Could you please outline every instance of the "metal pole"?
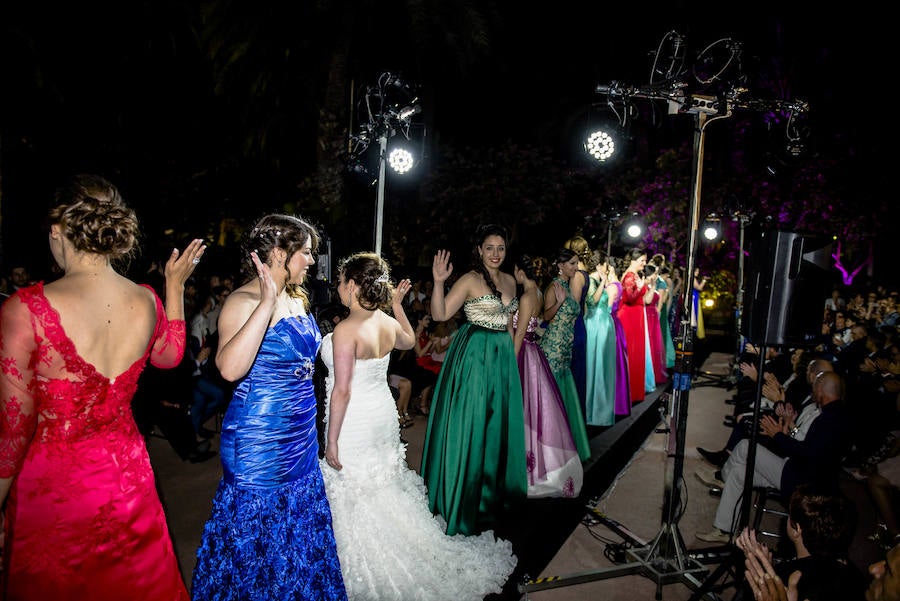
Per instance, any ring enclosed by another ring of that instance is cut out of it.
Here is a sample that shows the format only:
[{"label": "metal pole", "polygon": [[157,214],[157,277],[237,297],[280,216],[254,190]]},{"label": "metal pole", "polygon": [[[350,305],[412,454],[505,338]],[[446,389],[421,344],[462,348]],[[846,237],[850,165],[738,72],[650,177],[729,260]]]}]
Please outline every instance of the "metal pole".
[{"label": "metal pole", "polygon": [[608,230],[606,250],[606,256],[608,261],[610,255],[611,249],[611,237],[613,226],[613,220],[611,217],[608,221]]},{"label": "metal pole", "polygon": [[379,152],[379,169],[377,193],[377,199],[375,229],[375,254],[381,255],[384,202],[385,177],[386,173],[386,152],[388,139],[387,130],[379,138],[380,147]]}]

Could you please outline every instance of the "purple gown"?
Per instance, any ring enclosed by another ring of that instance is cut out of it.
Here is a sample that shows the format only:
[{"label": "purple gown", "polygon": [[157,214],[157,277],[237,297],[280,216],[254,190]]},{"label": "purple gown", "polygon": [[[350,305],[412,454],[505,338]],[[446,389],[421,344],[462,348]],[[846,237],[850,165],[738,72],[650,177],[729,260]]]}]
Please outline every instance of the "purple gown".
[{"label": "purple gown", "polygon": [[[528,498],[547,497],[575,497],[580,493],[583,481],[583,469],[570,428],[559,388],[545,355],[536,341],[535,330],[540,322],[536,317],[530,317],[527,329],[517,360],[522,385],[527,474],[527,494]],[[515,313],[513,320],[514,329],[518,327],[519,312]]]},{"label": "purple gown", "polygon": [[618,316],[618,310],[622,296],[622,284],[617,281],[611,283],[617,287],[618,293],[614,303],[610,308],[614,323],[616,335],[617,356],[616,365],[615,412],[615,416],[625,416],[630,415],[632,405],[629,390],[629,379],[625,335],[622,324]]}]

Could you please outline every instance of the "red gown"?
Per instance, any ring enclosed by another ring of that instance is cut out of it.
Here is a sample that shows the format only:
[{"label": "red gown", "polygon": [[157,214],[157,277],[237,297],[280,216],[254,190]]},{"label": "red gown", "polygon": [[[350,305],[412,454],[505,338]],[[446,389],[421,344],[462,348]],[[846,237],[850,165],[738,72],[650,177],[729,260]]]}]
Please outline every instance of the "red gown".
[{"label": "red gown", "polygon": [[629,381],[629,390],[632,403],[643,401],[645,397],[645,380],[646,356],[644,326],[646,315],[643,298],[648,289],[646,283],[639,289],[636,285],[636,274],[632,272],[626,272],[622,280],[622,299],[617,313],[625,334]]},{"label": "red gown", "polygon": [[648,331],[655,381],[658,385],[667,381],[668,375],[666,370],[665,349],[663,342],[659,310],[658,311],[659,293],[654,291],[652,302],[645,305]]},{"label": "red gown", "polygon": [[14,478],[5,509],[3,589],[6,600],[131,600],[164,601],[189,599],[176,558],[145,445],[132,416],[131,401],[147,359],[160,368],[175,367],[181,360],[185,343],[185,321],[167,321],[161,301],[156,295],[157,328],[143,356],[122,374],[110,380],[81,358],[63,329],[58,315],[44,295],[42,283],[15,292],[0,311],[0,477]]}]

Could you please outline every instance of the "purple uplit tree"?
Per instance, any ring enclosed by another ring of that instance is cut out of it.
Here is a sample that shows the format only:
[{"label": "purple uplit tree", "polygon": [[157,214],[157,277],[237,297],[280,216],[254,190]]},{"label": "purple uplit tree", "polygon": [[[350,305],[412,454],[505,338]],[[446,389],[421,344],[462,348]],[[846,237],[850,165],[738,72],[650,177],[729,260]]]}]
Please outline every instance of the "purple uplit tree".
[{"label": "purple uplit tree", "polygon": [[835,268],[841,273],[842,279],[842,283],[847,286],[852,285],[854,279],[863,268],[871,264],[873,260],[873,250],[871,244],[869,246],[869,252],[865,259],[858,265],[854,268],[850,269],[843,264],[841,255],[842,245],[838,238],[835,245],[835,249],[831,256],[834,260]]}]

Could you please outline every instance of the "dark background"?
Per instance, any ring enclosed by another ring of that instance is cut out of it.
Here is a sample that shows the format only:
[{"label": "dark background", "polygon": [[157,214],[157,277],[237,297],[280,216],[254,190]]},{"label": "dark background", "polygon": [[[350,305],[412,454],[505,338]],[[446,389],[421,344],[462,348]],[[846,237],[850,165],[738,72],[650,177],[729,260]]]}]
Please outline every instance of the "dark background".
[{"label": "dark background", "polygon": [[[0,177],[3,263],[27,261],[37,274],[48,266],[40,220],[52,188],[71,172],[94,171],[110,177],[139,212],[149,247],[171,230],[214,236],[224,216],[244,223],[263,212],[296,205],[298,183],[315,172],[319,160],[317,130],[321,109],[338,88],[339,147],[357,118],[352,101],[386,69],[418,85],[426,169],[436,169],[446,148],[484,148],[520,144],[543,148],[561,161],[579,162],[578,132],[597,97],[595,85],[615,82],[644,87],[650,80],[654,53],[667,31],[683,34],[689,59],[721,38],[733,38],[743,46],[739,70],[751,96],[809,101],[807,156],[836,156],[845,162],[846,188],[853,197],[834,199],[867,211],[870,200],[892,195],[890,140],[897,127],[889,93],[896,56],[885,15],[863,8],[830,13],[818,5],[783,7],[776,4],[620,3],[559,2],[527,9],[519,2],[363,2],[274,5],[232,0],[219,2],[5,3],[0,12]],[[347,208],[340,219],[318,221],[341,249],[349,249],[371,231],[374,189],[349,184],[345,191]],[[657,148],[691,139],[691,121],[643,106],[637,143]],[[750,118],[751,145],[741,151],[759,154],[758,167],[782,166],[783,131],[760,118]],[[732,123],[710,127],[707,162],[735,153]],[[556,214],[562,230],[581,226],[583,215]],[[391,194],[419,195],[416,185],[395,183]],[[299,210],[316,214],[307,197]]]}]

